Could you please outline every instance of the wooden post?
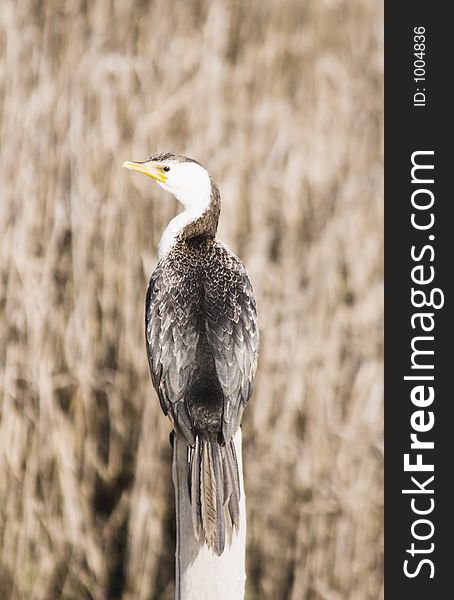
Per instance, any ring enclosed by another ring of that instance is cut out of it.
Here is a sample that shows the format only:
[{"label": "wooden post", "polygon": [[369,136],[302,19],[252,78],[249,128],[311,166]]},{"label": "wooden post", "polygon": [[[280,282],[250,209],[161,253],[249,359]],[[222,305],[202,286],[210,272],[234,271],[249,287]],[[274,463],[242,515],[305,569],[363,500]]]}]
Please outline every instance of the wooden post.
[{"label": "wooden post", "polygon": [[188,464],[186,443],[174,436],[172,476],[175,488],[176,510],[176,600],[244,600],[245,578],[246,516],[242,460],[242,439],[240,427],[234,439],[238,463],[240,479],[240,525],[238,534],[233,534],[231,546],[227,541],[223,554],[219,557],[203,543],[194,537],[188,488]]}]

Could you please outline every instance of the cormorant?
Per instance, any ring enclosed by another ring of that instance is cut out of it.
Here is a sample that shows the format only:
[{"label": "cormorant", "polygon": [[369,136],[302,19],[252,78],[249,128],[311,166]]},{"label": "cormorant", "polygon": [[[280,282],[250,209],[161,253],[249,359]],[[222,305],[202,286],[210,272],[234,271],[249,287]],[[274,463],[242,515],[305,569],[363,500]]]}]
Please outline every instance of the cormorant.
[{"label": "cormorant", "polygon": [[164,232],[159,245],[157,266],[150,279],[146,296],[145,332],[147,353],[152,381],[164,413],[170,417],[175,433],[187,443],[190,471],[188,475],[194,534],[198,540],[202,535],[208,545],[219,555],[224,551],[226,536],[230,540],[234,528],[238,530],[240,489],[238,469],[233,437],[240,425],[243,411],[250,398],[257,363],[259,339],[254,293],[245,266],[227,247],[215,239],[220,211],[220,194],[217,186],[203,166],[193,159],[168,153],[151,155],[145,162],[124,162],[124,167],[151,177],[183,205],[184,211],[171,220]]}]

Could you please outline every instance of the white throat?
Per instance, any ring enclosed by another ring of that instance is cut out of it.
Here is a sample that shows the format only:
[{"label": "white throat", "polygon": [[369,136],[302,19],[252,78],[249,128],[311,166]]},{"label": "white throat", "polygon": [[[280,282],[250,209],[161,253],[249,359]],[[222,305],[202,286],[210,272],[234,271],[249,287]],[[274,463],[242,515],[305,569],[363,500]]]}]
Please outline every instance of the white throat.
[{"label": "white throat", "polygon": [[158,260],[160,260],[168,253],[175,243],[179,235],[186,226],[203,215],[209,207],[211,200],[211,180],[206,170],[197,163],[190,161],[186,162],[177,162],[171,165],[166,181],[158,184],[164,189],[172,194],[184,207],[184,211],[170,221],[161,238],[158,251]]},{"label": "white throat", "polygon": [[177,239],[185,227],[199,218],[206,212],[209,207],[211,199],[211,195],[210,194],[202,199],[199,198],[196,205],[192,202],[186,209],[171,220],[164,231],[160,240],[158,251],[158,261],[165,257],[176,243]]}]

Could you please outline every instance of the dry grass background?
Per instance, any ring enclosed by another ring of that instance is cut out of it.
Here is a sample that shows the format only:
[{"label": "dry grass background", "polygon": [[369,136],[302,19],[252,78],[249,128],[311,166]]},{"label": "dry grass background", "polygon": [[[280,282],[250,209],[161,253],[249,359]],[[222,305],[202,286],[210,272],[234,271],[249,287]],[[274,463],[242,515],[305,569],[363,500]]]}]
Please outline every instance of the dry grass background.
[{"label": "dry grass background", "polygon": [[368,0],[198,0],[190,2],[110,0],[1,0],[0,15],[0,599],[172,599],[174,534],[168,421],[162,415],[150,383],[143,341],[144,294],[162,229],[177,209],[176,202],[146,179],[120,169],[124,159],[141,159],[158,149],[186,153],[205,163],[220,185],[224,201],[219,235],[247,264],[258,298],[262,345],[255,395],[243,421],[248,519],[248,599],[365,600],[382,598],[382,4]]}]

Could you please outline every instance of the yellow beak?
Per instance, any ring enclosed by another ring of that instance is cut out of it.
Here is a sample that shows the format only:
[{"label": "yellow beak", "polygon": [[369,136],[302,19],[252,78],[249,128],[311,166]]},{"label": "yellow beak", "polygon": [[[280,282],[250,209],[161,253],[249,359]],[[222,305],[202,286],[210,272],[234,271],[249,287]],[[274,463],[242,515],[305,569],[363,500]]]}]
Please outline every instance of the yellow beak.
[{"label": "yellow beak", "polygon": [[138,172],[148,176],[160,182],[165,182],[167,178],[164,173],[162,168],[158,165],[145,162],[146,163],[140,163],[131,161],[127,161],[122,164],[122,166],[130,170]]}]

